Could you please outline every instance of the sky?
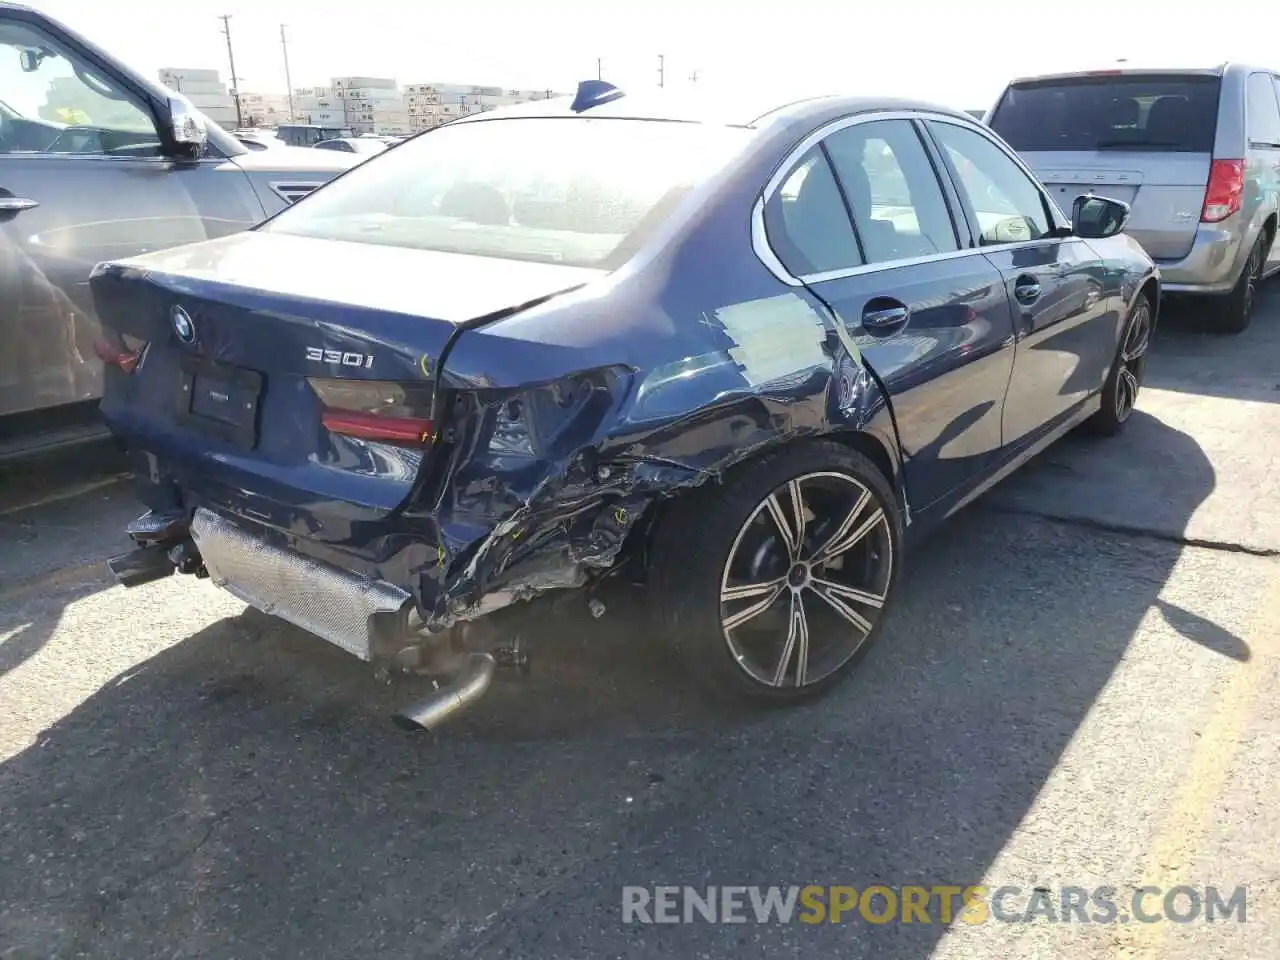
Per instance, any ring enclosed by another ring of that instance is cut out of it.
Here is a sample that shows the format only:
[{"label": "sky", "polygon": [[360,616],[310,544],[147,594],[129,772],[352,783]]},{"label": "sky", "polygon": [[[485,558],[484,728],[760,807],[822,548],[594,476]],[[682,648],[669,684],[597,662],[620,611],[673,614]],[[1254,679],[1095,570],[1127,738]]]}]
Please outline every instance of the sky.
[{"label": "sky", "polygon": [[598,58],[604,79],[626,89],[658,85],[660,56],[664,57],[664,86],[688,89],[696,81],[698,91],[775,91],[782,96],[828,93],[865,93],[920,98],[963,109],[988,108],[1012,76],[1131,63],[1202,65],[1233,59],[1280,67],[1280,0],[1237,0],[1229,4],[1234,29],[1215,29],[1210,5],[1189,0],[951,0],[772,0],[451,0],[83,0],[24,0],[56,17],[153,79],[160,67],[213,68],[229,79],[228,55],[219,15],[229,14],[237,72],[245,92],[284,93],[286,86],[279,27],[285,24],[293,87],[325,85],[331,76],[389,76],[400,83],[453,82],[571,91],[579,80],[596,77]]}]

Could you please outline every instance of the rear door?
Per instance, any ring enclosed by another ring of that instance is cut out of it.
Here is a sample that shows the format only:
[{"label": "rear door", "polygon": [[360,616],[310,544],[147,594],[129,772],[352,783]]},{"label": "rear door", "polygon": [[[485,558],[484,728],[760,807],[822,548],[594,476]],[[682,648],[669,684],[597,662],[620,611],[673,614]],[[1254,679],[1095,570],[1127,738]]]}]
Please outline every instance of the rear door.
[{"label": "rear door", "polygon": [[904,454],[913,508],[922,510],[984,475],[1002,448],[1001,415],[1013,360],[1012,315],[999,271],[957,234],[953,213],[918,129],[911,117],[875,118],[851,119],[800,158],[766,201],[765,216],[770,243],[784,264],[830,307],[889,392]]},{"label": "rear door", "polygon": [[1127,232],[1140,242],[1153,259],[1179,260],[1190,252],[1199,224],[1213,156],[1221,80],[1213,74],[1112,72],[1017,83],[1008,88],[993,112],[988,124],[1024,158],[1062,210],[1070,210],[1076,196],[1092,192],[1129,203],[1133,212]]},{"label": "rear door", "polygon": [[1004,410],[1003,435],[1006,445],[1017,446],[1033,443],[1075,411],[1084,400],[1101,388],[1113,356],[1118,319],[1101,259],[1083,239],[1054,235],[1060,213],[1051,209],[1037,184],[999,144],[975,127],[957,122],[931,120],[926,124],[954,178],[987,259],[1000,270],[1014,310],[1017,351]]},{"label": "rear door", "polygon": [[[102,365],[92,350],[99,329],[87,281],[96,263],[245,229],[264,215],[244,173],[220,158],[178,164],[161,155],[156,119],[147,99],[123,79],[106,74],[67,41],[32,19],[0,11],[0,258],[0,416],[96,399],[101,395]],[[19,52],[30,49],[46,53],[33,70],[25,69]]]}]

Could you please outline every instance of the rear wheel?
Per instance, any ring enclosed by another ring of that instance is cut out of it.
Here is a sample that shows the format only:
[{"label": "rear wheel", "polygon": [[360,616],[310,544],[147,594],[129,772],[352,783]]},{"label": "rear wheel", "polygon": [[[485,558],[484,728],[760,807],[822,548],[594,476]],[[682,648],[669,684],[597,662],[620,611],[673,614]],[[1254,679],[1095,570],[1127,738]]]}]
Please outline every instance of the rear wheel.
[{"label": "rear wheel", "polygon": [[715,694],[749,702],[782,704],[800,701],[826,691],[845,675],[870,646],[889,604],[902,561],[901,524],[897,503],[884,477],[866,457],[836,443],[822,442],[783,449],[741,470],[722,487],[697,489],[668,517],[659,531],[653,556],[652,582],[658,593],[662,626],[693,673]]},{"label": "rear wheel", "polygon": [[1114,364],[1103,387],[1100,410],[1087,421],[1088,429],[1097,435],[1110,436],[1119,433],[1134,411],[1145,373],[1147,359],[1153,327],[1153,317],[1150,303],[1145,295],[1140,295],[1133,307],[1124,328]]},{"label": "rear wheel", "polygon": [[1228,334],[1237,334],[1244,331],[1250,324],[1256,297],[1257,286],[1260,280],[1269,246],[1267,237],[1264,232],[1259,237],[1252,250],[1236,286],[1216,303],[1213,324],[1213,331]]}]

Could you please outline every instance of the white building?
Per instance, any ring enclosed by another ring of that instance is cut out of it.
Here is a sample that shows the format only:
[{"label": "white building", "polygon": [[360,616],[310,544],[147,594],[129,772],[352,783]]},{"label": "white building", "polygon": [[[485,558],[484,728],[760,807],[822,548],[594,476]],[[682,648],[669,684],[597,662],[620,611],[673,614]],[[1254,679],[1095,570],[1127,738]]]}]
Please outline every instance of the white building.
[{"label": "white building", "polygon": [[406,86],[406,95],[410,127],[415,132],[429,129],[456,118],[509,105],[562,95],[550,90],[539,91],[506,89],[501,87],[447,83],[421,83]]},{"label": "white building", "polygon": [[196,68],[164,68],[159,71],[159,80],[166,87],[184,96],[209,119],[221,126],[231,129],[237,126],[237,113],[234,99],[221,79],[217,70]]},{"label": "white building", "polygon": [[394,79],[369,77],[336,77],[331,82],[333,96],[341,105],[346,125],[354,134],[407,135],[410,131],[409,114],[404,96]]},{"label": "white building", "polygon": [[245,126],[274,127],[290,121],[290,110],[289,97],[284,94],[259,94],[246,92],[241,95],[241,105]]}]

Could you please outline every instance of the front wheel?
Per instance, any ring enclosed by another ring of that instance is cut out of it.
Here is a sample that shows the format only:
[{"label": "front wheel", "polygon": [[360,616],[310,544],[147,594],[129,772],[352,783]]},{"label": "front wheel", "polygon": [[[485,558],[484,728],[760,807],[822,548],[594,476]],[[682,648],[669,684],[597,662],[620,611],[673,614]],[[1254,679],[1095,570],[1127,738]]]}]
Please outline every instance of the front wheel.
[{"label": "front wheel", "polygon": [[830,441],[784,448],[734,473],[724,487],[695,489],[660,527],[653,557],[652,582],[658,593],[663,628],[693,673],[714,693],[749,702],[782,704],[800,701],[826,691],[851,669],[870,646],[889,605],[902,562],[902,527],[898,505],[883,474],[862,454]]},{"label": "front wheel", "polygon": [[1114,363],[1102,390],[1101,407],[1087,422],[1088,429],[1096,435],[1109,436],[1117,434],[1129,420],[1136,406],[1144,376],[1153,327],[1153,316],[1150,303],[1145,295],[1140,295],[1132,309],[1124,327]]}]

